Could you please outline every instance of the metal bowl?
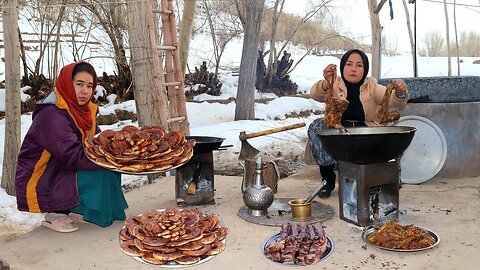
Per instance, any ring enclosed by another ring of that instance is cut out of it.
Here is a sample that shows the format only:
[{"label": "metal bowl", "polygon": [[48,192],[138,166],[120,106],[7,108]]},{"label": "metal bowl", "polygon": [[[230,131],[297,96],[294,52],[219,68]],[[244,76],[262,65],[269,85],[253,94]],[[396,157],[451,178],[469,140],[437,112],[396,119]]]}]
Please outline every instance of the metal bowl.
[{"label": "metal bowl", "polygon": [[317,133],[320,137],[321,142],[326,151],[335,159],[341,161],[358,164],[363,164],[382,163],[390,160],[396,158],[404,152],[410,144],[417,129],[415,127],[403,126],[389,126],[385,127],[360,127],[348,128],[348,132],[338,129],[329,129],[320,131]]}]

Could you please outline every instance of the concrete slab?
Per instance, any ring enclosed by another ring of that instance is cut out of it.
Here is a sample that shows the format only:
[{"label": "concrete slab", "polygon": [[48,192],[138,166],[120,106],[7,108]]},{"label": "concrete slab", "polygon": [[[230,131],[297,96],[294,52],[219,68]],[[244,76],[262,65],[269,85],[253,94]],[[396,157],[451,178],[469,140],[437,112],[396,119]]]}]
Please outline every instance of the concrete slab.
[{"label": "concrete slab", "polygon": [[[480,177],[450,180],[439,178],[435,178],[421,185],[404,185],[400,192],[400,208],[407,210],[407,215],[400,215],[400,223],[405,224],[413,224],[430,229],[437,233],[441,239],[440,245],[428,251],[404,253],[385,251],[366,245],[361,238],[361,229],[343,221],[338,218],[338,196],[335,190],[327,200],[315,199],[336,208],[335,217],[324,222],[326,232],[334,240],[335,248],[332,255],[325,260],[313,266],[301,267],[304,269],[477,269],[480,264],[479,249],[480,233],[478,229],[480,213]],[[0,260],[9,265],[11,269],[63,269],[154,269],[155,267],[143,264],[122,253],[119,248],[118,233],[122,226],[123,222],[116,222],[106,229],[89,224],[79,224],[80,230],[70,234],[60,234],[43,227],[39,227],[31,232],[0,244]],[[229,228],[230,232],[226,239],[226,249],[210,261],[189,269],[281,269],[282,267],[264,258],[261,248],[262,242],[280,229],[276,227],[263,226],[246,222],[237,215],[238,210],[243,204],[240,188],[242,178],[216,175],[215,180],[216,189],[215,198],[216,204],[199,208],[206,213],[214,213],[219,216],[222,225]],[[143,186],[125,194],[129,204],[128,215],[139,214],[149,209],[157,209],[175,206],[174,177],[169,177],[156,180],[154,184]],[[280,180],[276,197],[306,197],[319,182],[318,167],[311,166],[306,168],[299,174]]]}]

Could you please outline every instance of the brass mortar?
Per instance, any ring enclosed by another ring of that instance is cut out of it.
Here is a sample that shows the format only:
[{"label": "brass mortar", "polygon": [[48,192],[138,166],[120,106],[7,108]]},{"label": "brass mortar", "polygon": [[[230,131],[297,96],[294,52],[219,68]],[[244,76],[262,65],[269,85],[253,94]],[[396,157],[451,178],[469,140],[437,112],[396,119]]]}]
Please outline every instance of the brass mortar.
[{"label": "brass mortar", "polygon": [[291,200],[287,203],[290,205],[292,212],[292,220],[297,221],[306,221],[310,219],[311,219],[311,204],[312,202],[305,203],[305,199],[293,199],[295,200]]}]

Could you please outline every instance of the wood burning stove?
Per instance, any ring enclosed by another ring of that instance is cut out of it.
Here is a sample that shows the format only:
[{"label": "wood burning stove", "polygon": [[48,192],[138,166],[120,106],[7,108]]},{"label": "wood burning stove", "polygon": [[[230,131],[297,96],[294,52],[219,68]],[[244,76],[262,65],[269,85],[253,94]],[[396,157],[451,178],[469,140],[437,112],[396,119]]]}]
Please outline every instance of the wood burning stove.
[{"label": "wood burning stove", "polygon": [[176,202],[179,207],[194,205],[215,204],[214,197],[214,171],[213,150],[221,150],[232,146],[230,145],[220,146],[224,140],[223,138],[202,136],[186,136],[186,140],[195,140],[196,144],[194,148],[194,152],[192,157],[187,163],[176,169],[175,181],[175,186]]},{"label": "wood burning stove", "polygon": [[372,127],[348,128],[348,132],[334,129],[324,130],[318,133],[327,152],[338,161],[339,181],[339,206],[341,219],[360,226],[368,226],[380,222],[384,222],[388,220],[398,220],[399,203],[400,171],[398,158],[406,149],[412,141],[416,128],[412,127],[388,126],[390,127]]}]

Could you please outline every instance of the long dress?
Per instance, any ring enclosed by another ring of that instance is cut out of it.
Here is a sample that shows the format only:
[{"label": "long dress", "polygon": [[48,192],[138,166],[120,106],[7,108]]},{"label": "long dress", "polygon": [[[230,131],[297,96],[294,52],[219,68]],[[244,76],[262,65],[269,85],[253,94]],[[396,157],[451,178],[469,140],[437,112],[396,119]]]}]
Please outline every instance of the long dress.
[{"label": "long dress", "polygon": [[100,170],[96,171],[90,170],[80,170],[77,174],[79,205],[70,211],[83,215],[84,220],[99,225],[97,226],[106,227],[112,224],[116,220],[126,220],[125,210],[128,206],[121,188],[121,175],[115,172],[106,170]]}]

